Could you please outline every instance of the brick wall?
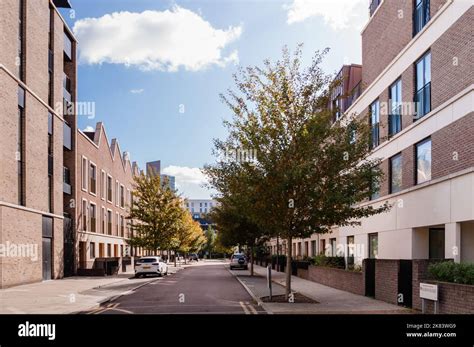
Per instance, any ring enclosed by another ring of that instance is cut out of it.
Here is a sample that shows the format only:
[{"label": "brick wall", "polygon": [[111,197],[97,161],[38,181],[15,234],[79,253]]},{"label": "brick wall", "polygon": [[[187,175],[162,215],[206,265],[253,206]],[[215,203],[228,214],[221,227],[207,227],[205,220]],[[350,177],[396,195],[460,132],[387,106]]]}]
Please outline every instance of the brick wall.
[{"label": "brick wall", "polygon": [[309,266],[308,270],[298,269],[298,276],[306,279],[315,282],[331,287],[360,295],[365,295],[365,287],[362,272],[356,272],[326,267],[316,266]]},{"label": "brick wall", "polygon": [[[419,286],[421,282],[425,283],[438,284],[438,313],[445,314],[472,314],[474,311],[474,285],[467,285],[435,281],[427,279],[428,277],[428,266],[433,261],[427,260],[413,260],[412,303],[414,309],[421,310],[421,300],[419,297]],[[434,304],[430,301],[426,300],[425,313],[434,313]]]},{"label": "brick wall", "polygon": [[472,57],[473,52],[472,43],[472,24],[474,20],[474,7],[472,7],[441,36],[431,47],[432,65],[432,110],[451,98],[474,82],[474,61]]},{"label": "brick wall", "polygon": [[471,113],[446,127],[438,131],[432,135],[432,179],[442,177],[459,171],[474,166],[474,112]]},{"label": "brick wall", "polygon": [[397,304],[398,286],[398,282],[399,260],[377,259],[375,267],[375,299],[395,304]]}]

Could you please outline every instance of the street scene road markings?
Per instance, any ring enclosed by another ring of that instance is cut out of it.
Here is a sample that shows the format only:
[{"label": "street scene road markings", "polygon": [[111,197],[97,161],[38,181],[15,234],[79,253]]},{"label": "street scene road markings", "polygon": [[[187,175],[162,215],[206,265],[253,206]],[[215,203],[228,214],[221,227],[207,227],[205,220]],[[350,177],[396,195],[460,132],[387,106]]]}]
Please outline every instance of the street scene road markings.
[{"label": "street scene road markings", "polygon": [[249,311],[243,302],[242,301],[238,302],[240,303],[240,305],[244,311],[247,315],[251,313]]},{"label": "street scene road markings", "polygon": [[252,313],[253,314],[258,314],[258,313],[251,303],[246,302],[246,304]]}]

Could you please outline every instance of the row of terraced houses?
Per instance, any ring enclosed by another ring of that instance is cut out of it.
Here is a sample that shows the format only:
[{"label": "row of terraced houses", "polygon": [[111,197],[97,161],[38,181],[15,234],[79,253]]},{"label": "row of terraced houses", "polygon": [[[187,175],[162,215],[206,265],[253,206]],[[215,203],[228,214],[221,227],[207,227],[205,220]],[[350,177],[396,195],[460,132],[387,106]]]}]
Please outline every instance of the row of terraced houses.
[{"label": "row of terraced houses", "polygon": [[71,7],[68,0],[1,0],[0,5],[0,120],[1,128],[0,153],[0,288],[77,274],[95,274],[125,270],[132,262],[132,256],[141,254],[141,250],[132,249],[126,244],[132,233],[127,217],[132,198],[133,176],[140,172],[136,163],[130,163],[128,152],[122,152],[116,138],[109,141],[103,124],[98,122],[94,131],[80,131],[77,126],[78,113],[92,108],[78,107],[77,98],[77,41],[58,9]]},{"label": "row of terraced houses", "polygon": [[[365,117],[372,127],[370,143],[372,147],[371,157],[383,159],[381,166],[385,177],[378,188],[378,193],[365,203],[377,206],[387,201],[393,206],[389,212],[363,219],[358,227],[334,227],[330,233],[292,241],[292,254],[301,259],[321,254],[345,256],[347,264],[361,264],[365,258],[390,259],[452,259],[457,262],[474,262],[474,95],[473,88],[474,76],[472,36],[473,10],[472,2],[468,0],[374,0],[369,3],[370,18],[361,33],[362,49],[362,64],[343,65],[338,76],[342,82],[331,94],[335,120],[343,121],[355,117]],[[285,254],[287,245],[284,241],[274,239],[269,244],[272,254]]]}]

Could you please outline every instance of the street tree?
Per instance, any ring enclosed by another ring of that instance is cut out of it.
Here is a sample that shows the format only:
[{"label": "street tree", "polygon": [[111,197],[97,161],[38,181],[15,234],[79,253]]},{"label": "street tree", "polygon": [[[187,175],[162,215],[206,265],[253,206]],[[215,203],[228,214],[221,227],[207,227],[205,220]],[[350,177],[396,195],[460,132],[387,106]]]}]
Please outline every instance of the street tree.
[{"label": "street tree", "polygon": [[[390,208],[387,202],[376,205],[364,204],[376,191],[383,174],[379,167],[380,159],[370,157],[369,135],[370,131],[368,119],[363,115],[353,115],[347,120],[334,120],[334,113],[328,109],[328,90],[333,77],[324,73],[320,66],[327,51],[317,52],[305,69],[302,65],[302,49],[300,45],[292,55],[285,47],[281,58],[274,62],[267,60],[261,66],[242,68],[234,76],[235,90],[229,89],[222,99],[232,112],[232,118],[224,122],[229,136],[224,140],[215,140],[215,153],[229,153],[229,149],[257,153],[256,160],[250,163],[244,160],[236,160],[224,170],[206,170],[211,177],[211,185],[224,195],[232,194],[232,189],[227,189],[239,177],[244,177],[253,208],[240,211],[271,236],[279,236],[285,239],[287,246],[286,283],[286,296],[288,300],[291,290],[291,274],[292,240],[296,238],[305,238],[315,233],[327,233],[334,226],[359,225],[362,218],[383,212]],[[220,168],[223,160],[209,167]]]}]

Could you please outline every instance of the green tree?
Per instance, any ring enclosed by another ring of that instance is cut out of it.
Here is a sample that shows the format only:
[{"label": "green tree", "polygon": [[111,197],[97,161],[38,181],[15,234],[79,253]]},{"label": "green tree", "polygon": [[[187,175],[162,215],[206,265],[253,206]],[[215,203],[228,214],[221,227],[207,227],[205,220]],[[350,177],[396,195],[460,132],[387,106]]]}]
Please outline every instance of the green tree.
[{"label": "green tree", "polygon": [[131,226],[134,234],[130,240],[130,245],[143,248],[154,252],[165,249],[169,246],[175,234],[183,214],[183,210],[181,206],[181,202],[174,192],[161,184],[159,175],[155,175],[147,176],[142,174],[134,178],[133,202],[127,219],[136,221]]},{"label": "green tree", "polygon": [[366,117],[353,117],[344,123],[340,121],[333,122],[333,113],[328,110],[328,90],[332,77],[324,74],[320,65],[327,51],[316,52],[308,67],[301,67],[301,45],[292,56],[285,47],[281,59],[274,62],[266,60],[262,67],[249,67],[241,70],[234,77],[237,90],[230,90],[221,98],[233,113],[232,119],[224,123],[229,133],[227,140],[215,140],[215,153],[224,153],[232,149],[252,150],[257,152],[257,159],[252,163],[236,160],[228,165],[221,160],[207,170],[212,186],[225,195],[232,194],[232,189],[227,189],[238,176],[248,188],[246,192],[252,205],[242,210],[250,220],[257,224],[271,236],[280,236],[287,241],[286,291],[287,299],[291,291],[291,275],[292,239],[308,237],[312,234],[329,232],[332,226],[359,225],[361,218],[384,212],[390,207],[387,203],[376,206],[360,204],[371,197],[383,175],[379,168],[380,160],[369,157],[370,151],[368,144],[370,131]]}]

